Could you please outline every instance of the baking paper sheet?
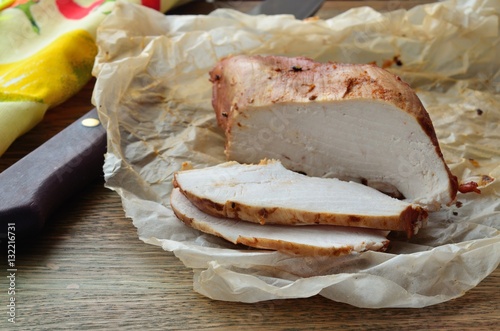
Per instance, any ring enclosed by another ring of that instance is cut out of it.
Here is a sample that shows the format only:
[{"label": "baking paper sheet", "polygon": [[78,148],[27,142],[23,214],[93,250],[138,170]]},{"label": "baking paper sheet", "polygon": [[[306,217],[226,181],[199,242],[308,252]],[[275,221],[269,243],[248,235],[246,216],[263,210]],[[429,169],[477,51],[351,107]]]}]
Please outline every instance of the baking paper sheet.
[{"label": "baking paper sheet", "polygon": [[[366,7],[351,10],[332,19],[299,21],[290,16],[251,16],[229,9],[219,9],[207,16],[166,16],[133,4],[119,3],[98,30],[99,53],[93,70],[97,80],[93,99],[108,133],[108,148],[104,168],[106,186],[120,194],[126,215],[132,219],[141,240],[172,252],[188,267],[194,269],[194,289],[205,296],[219,300],[251,302],[275,299],[308,297],[318,294],[333,300],[361,307],[422,307],[439,303],[461,296],[497,268],[500,258],[500,127],[500,50],[499,21],[500,5],[497,0],[444,2],[382,13]],[[395,238],[389,252],[372,252],[340,257],[301,257],[235,246],[220,239],[189,228],[175,218],[169,206],[172,174],[187,160],[199,168],[225,162],[223,133],[217,126],[211,104],[211,86],[207,73],[221,57],[240,53],[306,56],[321,61],[365,63],[374,62],[399,75],[415,89],[431,115],[447,163],[461,182],[479,181],[482,193],[458,194],[458,204],[430,215],[429,225],[410,241]]]}]

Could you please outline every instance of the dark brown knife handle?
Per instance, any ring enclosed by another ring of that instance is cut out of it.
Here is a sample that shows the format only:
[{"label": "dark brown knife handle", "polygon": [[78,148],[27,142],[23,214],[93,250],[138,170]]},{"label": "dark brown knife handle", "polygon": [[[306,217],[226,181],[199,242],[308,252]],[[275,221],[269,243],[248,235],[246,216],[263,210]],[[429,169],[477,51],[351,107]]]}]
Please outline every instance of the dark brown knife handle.
[{"label": "dark brown knife handle", "polygon": [[49,216],[61,203],[101,175],[106,145],[106,133],[101,124],[94,126],[86,126],[88,119],[98,119],[97,111],[94,109],[7,169],[0,173],[0,238],[5,238],[8,224],[14,223],[16,234],[25,232],[36,233],[40,231]]}]

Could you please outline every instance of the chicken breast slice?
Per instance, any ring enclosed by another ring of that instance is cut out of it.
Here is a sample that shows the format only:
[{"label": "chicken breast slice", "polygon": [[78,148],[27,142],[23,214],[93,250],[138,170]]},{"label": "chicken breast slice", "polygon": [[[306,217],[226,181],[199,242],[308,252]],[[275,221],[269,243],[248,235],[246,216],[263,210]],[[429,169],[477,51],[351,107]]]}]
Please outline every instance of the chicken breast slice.
[{"label": "chicken breast slice", "polygon": [[457,179],[451,173],[443,158],[430,117],[413,90],[398,77],[374,65],[319,63],[306,58],[291,58],[275,56],[233,56],[221,60],[209,74],[213,83],[213,104],[219,124],[226,134],[226,152],[228,159],[244,163],[256,163],[265,158],[281,160],[287,168],[312,176],[337,178],[361,182],[384,191],[400,194],[410,202],[419,204],[432,211],[437,210],[443,205],[449,205],[456,199]]},{"label": "chicken breast slice", "polygon": [[288,170],[278,161],[264,161],[259,164],[240,164],[234,161],[207,168],[179,171],[174,174],[174,187],[179,188],[184,195],[200,210],[214,216],[237,219],[260,224],[280,224],[289,225],[322,224],[370,228],[386,230],[405,231],[409,237],[417,233],[419,228],[424,225],[427,219],[427,213],[423,208],[390,197],[374,189],[355,182],[346,182],[333,178],[310,177]]},{"label": "chicken breast slice", "polygon": [[171,207],[178,218],[189,226],[206,233],[221,237],[230,242],[262,249],[277,250],[289,254],[313,256],[335,256],[370,250],[385,251],[390,241],[386,237],[389,231],[323,225],[295,227],[281,225],[262,225],[236,220],[211,216],[201,211],[192,204],[178,189],[173,189],[171,196]]}]

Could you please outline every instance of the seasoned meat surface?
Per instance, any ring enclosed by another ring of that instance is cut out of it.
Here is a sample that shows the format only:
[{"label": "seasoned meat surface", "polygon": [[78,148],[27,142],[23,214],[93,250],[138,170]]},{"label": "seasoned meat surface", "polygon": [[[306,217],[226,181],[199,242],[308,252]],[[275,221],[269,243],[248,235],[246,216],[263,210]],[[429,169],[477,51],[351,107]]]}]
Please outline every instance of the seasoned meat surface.
[{"label": "seasoned meat surface", "polygon": [[265,160],[259,164],[240,164],[234,161],[207,168],[179,171],[174,174],[174,187],[178,188],[200,210],[213,216],[236,219],[261,224],[303,225],[308,224],[322,224],[402,231],[406,232],[410,238],[427,221],[427,213],[423,208],[390,197],[374,189],[355,182],[346,182],[333,178],[323,178],[306,176],[288,170],[278,161]]},{"label": "seasoned meat surface", "polygon": [[451,173],[443,158],[430,117],[414,91],[398,77],[374,65],[365,65],[330,63],[319,63],[307,58],[292,58],[276,56],[240,56],[223,58],[210,73],[210,78],[213,83],[213,105],[219,126],[224,130],[226,137],[225,151],[228,159],[244,163],[255,163],[264,158],[279,159],[289,169],[312,176],[331,177],[357,181],[404,198],[434,211],[455,201],[458,181]]},{"label": "seasoned meat surface", "polygon": [[211,216],[197,209],[178,189],[174,189],[171,195],[171,205],[177,217],[187,225],[198,230],[223,238],[235,244],[241,244],[256,248],[282,251],[287,254],[310,256],[335,256],[370,250],[385,251],[390,241],[386,237],[389,231],[321,225],[295,227],[285,226],[262,226],[258,224],[230,219]]}]

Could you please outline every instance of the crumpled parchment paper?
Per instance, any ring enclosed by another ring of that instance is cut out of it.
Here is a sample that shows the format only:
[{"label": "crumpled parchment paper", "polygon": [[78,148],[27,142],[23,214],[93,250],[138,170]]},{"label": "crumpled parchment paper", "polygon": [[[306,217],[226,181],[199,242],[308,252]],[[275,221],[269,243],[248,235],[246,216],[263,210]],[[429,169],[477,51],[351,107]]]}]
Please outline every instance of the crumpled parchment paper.
[{"label": "crumpled parchment paper", "polygon": [[[366,8],[353,9],[328,20],[299,21],[290,16],[250,16],[228,9],[220,9],[207,16],[166,16],[133,4],[119,3],[98,30],[99,51],[94,69],[97,80],[93,99],[108,133],[108,148],[104,168],[106,185],[121,196],[126,215],[132,219],[141,240],[172,252],[188,267],[194,269],[194,289],[205,296],[219,300],[253,302],[274,299],[308,297],[319,294],[330,299],[360,307],[422,307],[439,303],[461,296],[497,268],[500,258],[500,126],[500,46],[499,23],[500,4],[496,1],[476,1],[444,2],[382,13]],[[473,180],[479,182],[482,193],[458,194],[458,204],[431,215],[428,226],[410,241],[394,238],[389,252],[372,252],[340,257],[301,257],[235,246],[220,239],[189,228],[175,218],[169,206],[172,174],[187,160],[200,168],[224,162],[224,135],[217,126],[211,104],[211,84],[208,80],[208,72],[221,57],[238,53],[306,56],[321,61],[368,63],[373,61],[399,75],[416,90],[431,116],[447,163],[462,182]]]}]

